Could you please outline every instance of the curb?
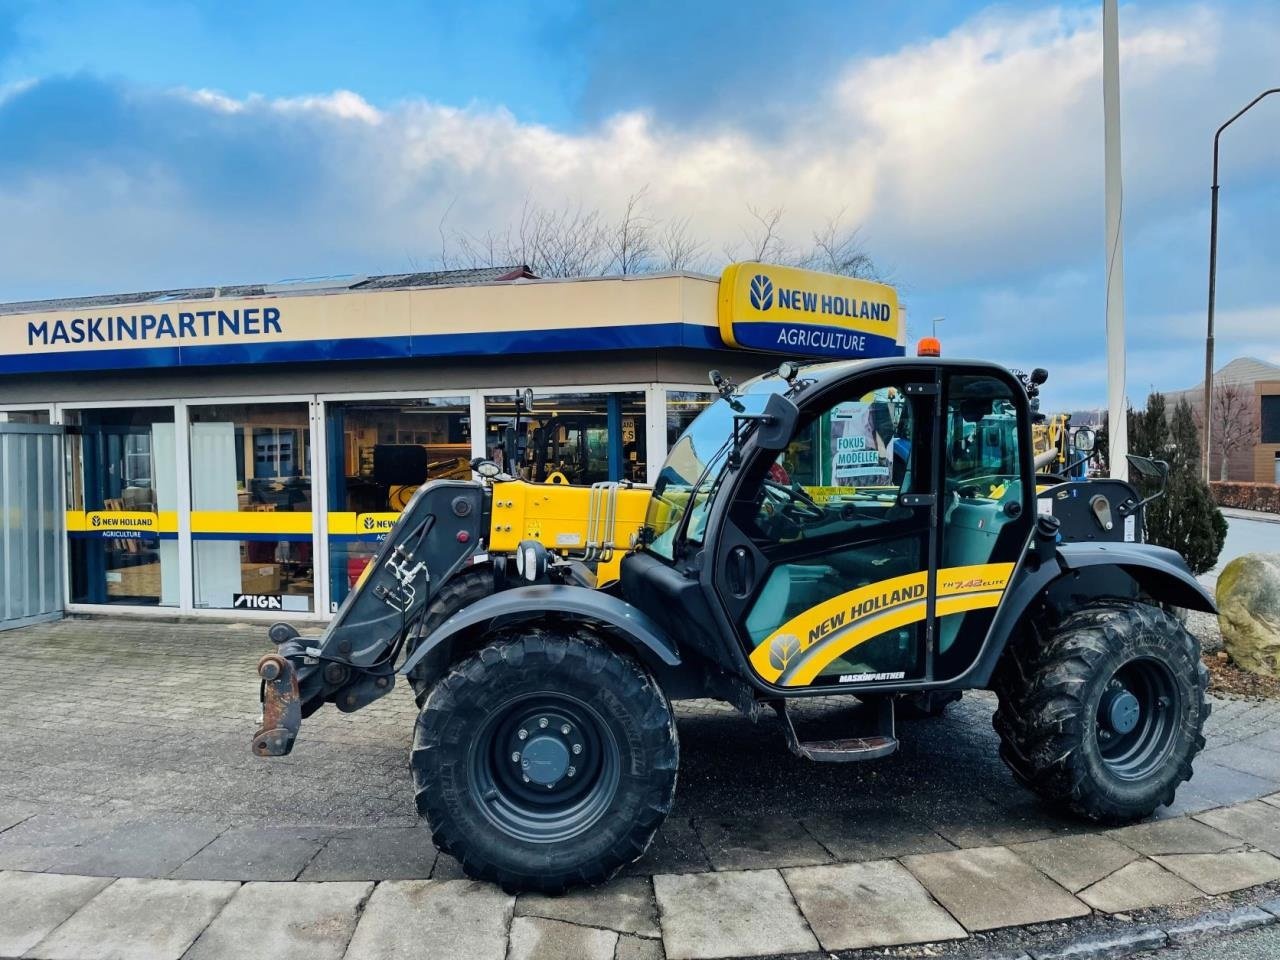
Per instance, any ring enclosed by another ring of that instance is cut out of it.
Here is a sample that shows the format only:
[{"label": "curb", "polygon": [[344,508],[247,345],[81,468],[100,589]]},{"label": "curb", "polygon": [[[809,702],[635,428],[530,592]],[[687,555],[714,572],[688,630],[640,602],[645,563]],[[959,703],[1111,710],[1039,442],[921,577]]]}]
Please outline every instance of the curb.
[{"label": "curb", "polygon": [[1257,905],[1209,912],[1197,918],[1164,925],[1137,924],[1104,934],[1093,934],[1024,953],[1010,960],[1111,960],[1170,946],[1181,946],[1275,924],[1280,918],[1280,897]]},{"label": "curb", "polygon": [[1254,511],[1241,508],[1219,507],[1224,516],[1231,518],[1250,520],[1268,523],[1280,523],[1280,515],[1258,511]]}]

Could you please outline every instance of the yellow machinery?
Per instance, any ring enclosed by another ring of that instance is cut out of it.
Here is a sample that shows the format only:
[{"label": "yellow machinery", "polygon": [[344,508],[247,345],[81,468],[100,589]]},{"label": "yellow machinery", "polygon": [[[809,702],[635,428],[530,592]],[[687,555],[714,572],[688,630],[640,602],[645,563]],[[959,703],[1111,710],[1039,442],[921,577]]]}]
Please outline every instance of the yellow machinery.
[{"label": "yellow machinery", "polygon": [[1056,474],[1064,473],[1069,463],[1070,445],[1069,423],[1072,415],[1066,413],[1047,416],[1042,422],[1033,424],[1033,446],[1036,466],[1038,471]]},{"label": "yellow machinery", "polygon": [[597,586],[605,586],[618,579],[620,561],[633,544],[642,525],[652,493],[652,488],[611,482],[582,486],[554,483],[535,484],[520,479],[492,483],[492,507],[488,549],[497,554],[512,554],[522,540],[535,540],[563,556],[580,559],[595,565]]}]

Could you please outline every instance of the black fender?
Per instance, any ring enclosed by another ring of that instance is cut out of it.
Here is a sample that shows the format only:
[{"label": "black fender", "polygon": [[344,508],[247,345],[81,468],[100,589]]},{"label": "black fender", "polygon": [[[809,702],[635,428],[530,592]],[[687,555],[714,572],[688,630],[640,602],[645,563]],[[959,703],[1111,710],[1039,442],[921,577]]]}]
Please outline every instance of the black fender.
[{"label": "black fender", "polygon": [[1025,555],[994,617],[978,659],[962,679],[965,686],[986,687],[1007,643],[1026,613],[1060,581],[1084,570],[1114,567],[1132,579],[1143,593],[1157,601],[1179,607],[1211,613],[1218,612],[1211,594],[1200,584],[1176,551],[1151,544],[1078,542],[1059,544],[1051,560],[1036,565],[1031,555]]},{"label": "black fender", "polygon": [[457,636],[479,627],[484,630],[532,619],[559,617],[589,621],[601,626],[613,636],[630,645],[643,660],[652,666],[670,668],[680,666],[681,659],[675,645],[659,625],[639,609],[618,597],[581,586],[554,584],[534,584],[500,591],[465,607],[446,620],[420,642],[398,671],[406,675],[435,648]]},{"label": "black fender", "polygon": [[1145,593],[1154,599],[1175,606],[1210,613],[1217,613],[1216,600],[1195,577],[1180,554],[1173,550],[1152,544],[1122,542],[1103,544],[1080,542],[1059,545],[1058,554],[1067,571],[1099,566],[1116,566],[1131,576]]}]

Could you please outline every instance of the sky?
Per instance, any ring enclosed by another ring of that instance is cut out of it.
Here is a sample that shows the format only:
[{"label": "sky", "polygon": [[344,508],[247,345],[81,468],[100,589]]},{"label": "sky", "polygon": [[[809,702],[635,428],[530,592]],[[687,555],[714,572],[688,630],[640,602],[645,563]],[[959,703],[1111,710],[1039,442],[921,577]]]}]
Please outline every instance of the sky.
[{"label": "sky", "polygon": [[[749,210],[782,210],[782,236],[797,247],[838,216],[900,290],[915,338],[938,316],[945,353],[1048,368],[1047,407],[1105,406],[1104,226],[1100,3],[852,2],[607,2],[407,3],[91,0],[0,0],[0,301],[329,275],[427,270],[440,261],[442,232],[502,230],[530,202],[619,213],[627,197],[643,189],[648,216],[683,220],[706,245],[706,269],[717,271],[751,226]],[[1120,5],[1128,394],[1140,406],[1150,389],[1185,389],[1202,379],[1213,130],[1263,88],[1280,85],[1280,3],[1137,3]],[[1223,137],[1217,322],[1219,362],[1244,354],[1280,363],[1280,95],[1237,122]]]}]

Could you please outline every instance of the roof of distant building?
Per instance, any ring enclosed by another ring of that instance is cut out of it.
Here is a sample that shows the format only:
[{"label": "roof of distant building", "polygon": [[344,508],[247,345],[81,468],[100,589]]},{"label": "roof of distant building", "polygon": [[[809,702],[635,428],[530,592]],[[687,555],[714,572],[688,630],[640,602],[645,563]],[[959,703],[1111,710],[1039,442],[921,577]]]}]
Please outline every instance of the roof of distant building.
[{"label": "roof of distant building", "polygon": [[0,303],[0,314],[40,313],[102,306],[227,298],[239,298],[274,294],[339,292],[408,289],[438,286],[473,285],[537,278],[525,264],[503,266],[379,275],[350,275],[293,279],[272,283],[198,287],[4,303]]},{"label": "roof of distant building", "polygon": [[[1214,373],[1214,386],[1229,384],[1250,385],[1258,381],[1280,380],[1280,365],[1252,357],[1240,357],[1232,360]],[[1181,391],[1174,391],[1175,394],[1198,392],[1202,394],[1204,389],[1204,381],[1202,378],[1196,385]]]}]

